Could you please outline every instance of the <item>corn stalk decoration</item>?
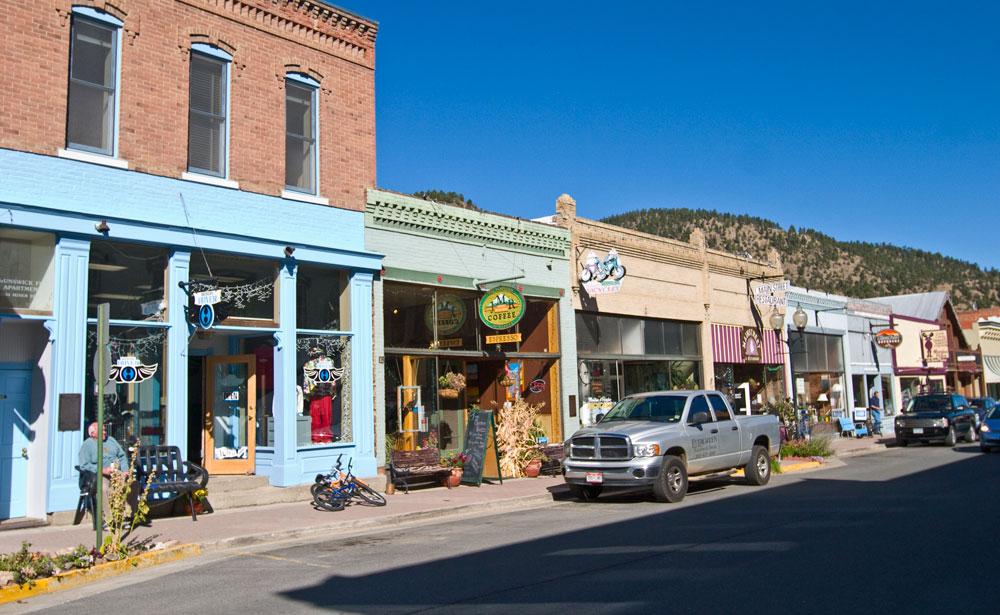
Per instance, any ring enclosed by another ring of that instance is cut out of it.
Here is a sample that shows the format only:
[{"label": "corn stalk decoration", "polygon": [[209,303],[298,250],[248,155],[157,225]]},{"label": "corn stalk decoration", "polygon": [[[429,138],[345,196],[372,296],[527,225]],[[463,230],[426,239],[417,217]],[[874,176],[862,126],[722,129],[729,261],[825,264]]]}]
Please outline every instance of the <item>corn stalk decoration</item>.
[{"label": "corn stalk decoration", "polygon": [[518,399],[499,408],[497,412],[497,439],[500,452],[500,468],[503,477],[523,477],[523,467],[528,460],[534,457],[538,446],[535,437],[537,416],[544,404],[531,405],[522,399]]}]

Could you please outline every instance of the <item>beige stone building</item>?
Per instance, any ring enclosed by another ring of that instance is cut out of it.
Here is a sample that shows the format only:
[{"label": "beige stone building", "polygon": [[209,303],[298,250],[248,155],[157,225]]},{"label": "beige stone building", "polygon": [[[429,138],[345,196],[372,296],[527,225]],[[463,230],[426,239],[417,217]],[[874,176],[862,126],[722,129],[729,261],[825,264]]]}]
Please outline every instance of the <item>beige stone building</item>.
[{"label": "beige stone building", "polygon": [[756,319],[751,306],[751,288],[783,278],[783,269],[777,253],[768,255],[768,263],[706,248],[704,236],[697,230],[686,243],[578,217],[575,202],[568,194],[559,197],[551,223],[571,230],[571,290],[576,322],[580,414],[584,423],[625,395],[651,390],[705,388],[717,388],[730,394],[736,405],[749,411],[786,396],[782,367],[787,351],[772,323],[784,317],[784,306],[758,306]]}]

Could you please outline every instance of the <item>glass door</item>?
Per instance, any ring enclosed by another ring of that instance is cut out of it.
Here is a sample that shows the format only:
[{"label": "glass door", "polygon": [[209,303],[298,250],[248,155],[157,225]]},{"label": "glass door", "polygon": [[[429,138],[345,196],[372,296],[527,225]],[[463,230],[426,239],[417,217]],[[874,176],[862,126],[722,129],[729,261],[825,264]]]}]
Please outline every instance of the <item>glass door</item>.
[{"label": "glass door", "polygon": [[207,357],[206,391],[204,409],[204,447],[205,467],[211,474],[250,474],[254,473],[256,392],[255,355]]}]

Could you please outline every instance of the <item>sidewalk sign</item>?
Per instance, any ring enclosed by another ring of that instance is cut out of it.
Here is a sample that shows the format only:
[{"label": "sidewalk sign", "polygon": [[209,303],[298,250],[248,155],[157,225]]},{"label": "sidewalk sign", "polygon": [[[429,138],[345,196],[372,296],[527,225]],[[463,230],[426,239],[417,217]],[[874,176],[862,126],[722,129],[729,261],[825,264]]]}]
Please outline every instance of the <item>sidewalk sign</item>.
[{"label": "sidewalk sign", "polygon": [[484,469],[488,450],[490,443],[488,437],[492,436],[492,448],[496,461],[497,477],[502,485],[502,475],[496,435],[496,428],[492,411],[476,410],[469,410],[468,417],[464,454],[468,457],[464,465],[461,483],[480,486],[483,480]]}]

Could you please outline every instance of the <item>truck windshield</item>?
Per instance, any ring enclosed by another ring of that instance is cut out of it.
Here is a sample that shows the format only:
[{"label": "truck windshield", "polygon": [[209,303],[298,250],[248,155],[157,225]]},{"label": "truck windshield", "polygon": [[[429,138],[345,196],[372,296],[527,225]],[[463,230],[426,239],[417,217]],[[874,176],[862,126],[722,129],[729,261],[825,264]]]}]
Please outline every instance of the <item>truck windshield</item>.
[{"label": "truck windshield", "polygon": [[679,395],[664,395],[662,396],[654,396],[627,398],[620,401],[607,413],[601,421],[603,423],[614,421],[651,421],[669,423],[675,423],[680,421],[688,397]]},{"label": "truck windshield", "polygon": [[928,395],[915,397],[912,401],[911,406],[908,410],[909,413],[928,412],[947,412],[952,409],[951,398],[949,395]]}]

